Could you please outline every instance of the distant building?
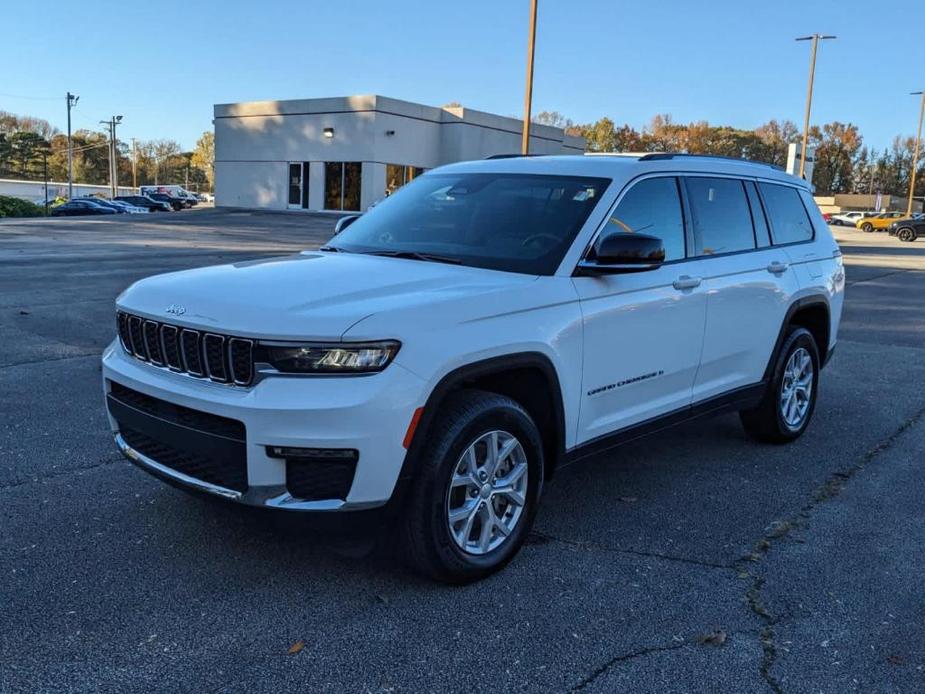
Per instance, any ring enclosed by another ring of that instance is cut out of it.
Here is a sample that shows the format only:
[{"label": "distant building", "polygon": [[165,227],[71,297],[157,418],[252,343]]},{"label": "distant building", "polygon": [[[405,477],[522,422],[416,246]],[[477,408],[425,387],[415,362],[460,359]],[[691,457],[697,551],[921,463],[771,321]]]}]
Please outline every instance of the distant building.
[{"label": "distant building", "polygon": [[[815,196],[816,202],[822,212],[835,214],[850,211],[906,211],[908,204],[908,197],[885,194],[836,194],[832,196]],[[913,211],[918,212],[923,210],[923,203],[913,200]]]},{"label": "distant building", "polygon": [[[427,169],[449,163],[520,151],[522,124],[520,120],[454,106],[437,108],[375,95],[214,105],[215,150],[215,205],[253,208],[361,211]],[[560,128],[535,124],[531,126],[530,149],[533,154],[576,154],[585,151],[585,139],[567,135]]]}]

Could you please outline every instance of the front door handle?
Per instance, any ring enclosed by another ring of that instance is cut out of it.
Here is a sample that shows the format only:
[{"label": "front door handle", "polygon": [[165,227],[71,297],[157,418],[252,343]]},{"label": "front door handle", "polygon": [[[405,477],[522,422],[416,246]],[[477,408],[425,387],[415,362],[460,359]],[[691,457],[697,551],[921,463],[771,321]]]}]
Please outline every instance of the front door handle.
[{"label": "front door handle", "polygon": [[678,290],[692,289],[697,287],[702,283],[702,278],[698,277],[692,277],[688,275],[682,275],[673,282],[673,287]]},{"label": "front door handle", "polygon": [[780,274],[786,271],[789,267],[789,263],[782,262],[778,261],[772,261],[767,267],[767,271],[773,274]]}]

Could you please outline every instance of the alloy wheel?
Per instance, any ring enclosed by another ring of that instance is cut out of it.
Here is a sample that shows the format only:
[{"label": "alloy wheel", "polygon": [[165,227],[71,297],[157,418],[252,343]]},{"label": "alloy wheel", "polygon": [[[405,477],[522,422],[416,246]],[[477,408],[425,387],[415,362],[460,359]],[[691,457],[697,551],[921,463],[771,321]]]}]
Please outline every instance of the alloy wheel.
[{"label": "alloy wheel", "polygon": [[797,430],[803,424],[810,407],[812,396],[814,373],[812,358],[806,348],[800,347],[793,352],[788,360],[784,370],[779,401],[781,415],[786,425],[792,430]]},{"label": "alloy wheel", "polygon": [[446,511],[450,534],[458,548],[469,554],[482,555],[500,547],[514,531],[523,516],[527,497],[528,465],[526,453],[519,440],[507,431],[495,430],[481,435],[466,448],[454,467],[446,498]]}]

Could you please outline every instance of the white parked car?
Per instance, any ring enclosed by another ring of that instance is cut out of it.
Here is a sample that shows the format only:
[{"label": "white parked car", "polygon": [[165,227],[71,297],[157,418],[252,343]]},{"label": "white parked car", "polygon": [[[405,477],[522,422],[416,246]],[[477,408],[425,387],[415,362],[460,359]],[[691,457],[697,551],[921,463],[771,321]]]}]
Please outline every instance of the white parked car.
[{"label": "white parked car", "polygon": [[852,211],[831,215],[831,223],[837,226],[848,226],[855,227],[858,220],[864,218],[878,214],[876,211]]},{"label": "white parked car", "polygon": [[172,484],[245,504],[307,512],[339,512],[374,509],[396,519],[411,564],[440,581],[474,581],[498,569],[514,556],[530,530],[544,486],[562,465],[695,416],[738,410],[747,433],[763,441],[788,442],[802,435],[814,414],[821,370],[835,350],[845,283],[841,254],[805,183],[768,166],[707,157],[650,153],[643,156],[565,156],[497,159],[448,165],[420,176],[361,217],[343,218],[328,246],[282,259],[253,261],[166,274],[136,282],[116,300],[118,336],[103,355],[103,378],[111,426],[118,446],[135,464]]}]

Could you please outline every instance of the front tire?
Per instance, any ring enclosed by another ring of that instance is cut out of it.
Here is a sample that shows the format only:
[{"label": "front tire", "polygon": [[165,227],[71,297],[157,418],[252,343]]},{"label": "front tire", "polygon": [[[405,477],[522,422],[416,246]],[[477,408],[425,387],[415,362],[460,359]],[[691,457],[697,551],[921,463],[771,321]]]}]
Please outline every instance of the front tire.
[{"label": "front tire", "polygon": [[917,236],[916,232],[911,228],[906,227],[898,230],[897,234],[896,234],[900,241],[905,242],[912,242],[916,240]]},{"label": "front tire", "polygon": [[863,232],[867,233],[871,233],[873,230],[873,225],[870,223],[863,223],[860,228]]},{"label": "front tire", "polygon": [[532,526],[542,487],[544,463],[541,435],[529,414],[516,401],[498,394],[472,390],[457,393],[443,406],[428,434],[410,502],[401,521],[406,557],[414,569],[438,581],[455,584],[464,584],[482,579],[504,567],[520,549]]},{"label": "front tire", "polygon": [[746,432],[756,440],[772,443],[787,443],[801,436],[808,426],[813,414],[817,398],[820,363],[818,348],[811,333],[803,327],[793,327],[790,331],[777,355],[771,379],[764,397],[756,408],[740,412],[740,418]]}]

